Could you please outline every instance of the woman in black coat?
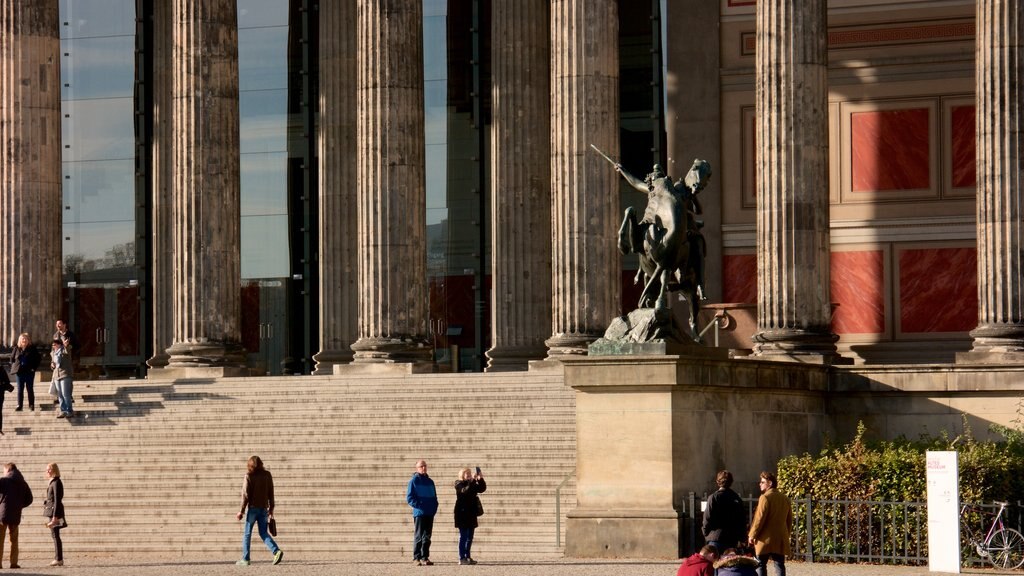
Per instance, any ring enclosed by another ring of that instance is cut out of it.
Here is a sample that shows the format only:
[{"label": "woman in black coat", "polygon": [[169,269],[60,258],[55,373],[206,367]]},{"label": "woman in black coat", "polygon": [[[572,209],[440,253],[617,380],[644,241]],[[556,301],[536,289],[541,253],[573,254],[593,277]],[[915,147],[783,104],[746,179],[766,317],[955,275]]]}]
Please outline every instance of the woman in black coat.
[{"label": "woman in black coat", "polygon": [[43,512],[48,520],[46,526],[51,529],[51,535],[54,541],[55,553],[55,558],[49,566],[63,566],[63,551],[60,531],[66,524],[63,502],[64,491],[59,468],[56,463],[49,463],[47,467],[47,475],[50,479],[47,489]]},{"label": "woman in black coat", "polygon": [[27,389],[29,409],[34,411],[34,381],[41,359],[39,352],[33,344],[28,333],[21,333],[16,344],[12,351],[10,359],[11,371],[17,378],[17,406],[15,411],[22,411],[25,390]]},{"label": "woman in black coat", "polygon": [[459,543],[460,565],[467,565],[478,564],[472,558],[470,553],[475,529],[478,525],[477,517],[483,513],[478,494],[486,491],[486,484],[478,467],[474,476],[469,468],[465,468],[460,472],[459,479],[455,484],[456,498],[454,513],[455,526],[459,529],[460,534]]}]

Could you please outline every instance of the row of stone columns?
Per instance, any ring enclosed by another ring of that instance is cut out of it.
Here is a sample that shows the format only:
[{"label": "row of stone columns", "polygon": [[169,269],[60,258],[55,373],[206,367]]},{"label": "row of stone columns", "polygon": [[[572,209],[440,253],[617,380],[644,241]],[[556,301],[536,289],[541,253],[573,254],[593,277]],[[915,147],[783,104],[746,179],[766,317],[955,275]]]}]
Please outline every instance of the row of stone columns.
[{"label": "row of stone columns", "polygon": [[[586,150],[590,144],[617,151],[617,14],[614,0],[554,0],[549,5],[539,0],[510,0],[495,7],[495,27],[518,34],[495,34],[493,156],[495,313],[491,370],[518,367],[543,354],[543,338],[550,356],[582,353],[617,312],[619,284],[613,238],[618,188],[611,168]],[[322,257],[321,350],[316,359],[327,366],[352,359],[358,363],[428,361],[425,267],[422,45],[422,9],[419,0],[348,0],[322,6],[320,172]],[[178,0],[156,12],[157,57],[171,72],[155,78],[156,167],[154,171],[155,343],[159,353],[152,363],[183,367],[240,365],[238,87],[236,14],[234,0]],[[826,0],[760,0],[757,7],[758,199],[758,330],[755,353],[768,357],[836,361],[834,338],[829,329]],[[0,0],[0,194],[6,211],[0,223],[0,325],[8,342],[24,329],[44,333],[59,311],[61,266],[60,117],[58,8],[55,0]],[[1020,122],[1022,54],[1021,0],[979,0],[977,24],[979,322],[974,349],[964,360],[1016,360],[1024,349],[1022,286]],[[549,23],[550,54],[538,30]],[[545,252],[543,237],[550,230],[550,253]]]}]

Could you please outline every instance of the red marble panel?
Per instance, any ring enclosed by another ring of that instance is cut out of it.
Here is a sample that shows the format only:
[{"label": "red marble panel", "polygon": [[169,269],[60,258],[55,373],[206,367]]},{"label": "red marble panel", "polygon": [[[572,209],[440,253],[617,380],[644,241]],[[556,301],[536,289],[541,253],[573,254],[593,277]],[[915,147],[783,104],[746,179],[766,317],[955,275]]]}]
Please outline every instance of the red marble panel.
[{"label": "red marble panel", "polygon": [[900,329],[902,333],[964,332],[974,329],[978,321],[977,274],[976,249],[970,248],[911,249],[899,251],[899,274]]},{"label": "red marble panel", "polygon": [[260,352],[260,288],[258,282],[253,282],[241,287],[241,327],[241,344],[250,353]]},{"label": "red marble panel", "polygon": [[956,106],[951,108],[951,183],[954,188],[974,187],[976,183],[976,155],[975,106]]},{"label": "red marble panel", "polygon": [[76,292],[77,300],[77,334],[80,347],[80,356],[101,356],[105,353],[103,346],[98,342],[97,330],[104,328],[105,318],[105,288],[77,288]]},{"label": "red marble panel", "polygon": [[840,305],[835,309],[832,324],[833,331],[837,334],[877,334],[885,332],[884,283],[884,260],[882,251],[850,251],[846,252],[832,252],[831,257],[831,301]]},{"label": "red marble panel", "polygon": [[749,6],[756,5],[756,0],[728,0],[728,6],[730,7]]},{"label": "red marble panel", "polygon": [[851,113],[852,188],[853,192],[926,189],[930,187],[930,150],[929,109],[920,108]]},{"label": "red marble panel", "polygon": [[722,266],[723,302],[730,303],[757,303],[757,259],[756,254],[723,255]]},{"label": "red marble panel", "polygon": [[139,287],[117,288],[117,340],[116,344],[117,356],[136,356],[140,354],[139,347]]}]

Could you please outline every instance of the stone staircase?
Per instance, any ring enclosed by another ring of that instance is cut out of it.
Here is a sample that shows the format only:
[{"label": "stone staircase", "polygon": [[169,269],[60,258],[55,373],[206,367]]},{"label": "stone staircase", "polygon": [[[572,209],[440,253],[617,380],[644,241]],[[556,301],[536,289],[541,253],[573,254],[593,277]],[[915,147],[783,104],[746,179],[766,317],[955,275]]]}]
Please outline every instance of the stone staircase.
[{"label": "stone staircase", "polygon": [[[461,467],[481,467],[490,487],[482,497],[485,510],[474,546],[475,557],[515,554],[561,555],[556,539],[556,490],[560,487],[561,540],[564,544],[565,515],[575,503],[575,420],[573,392],[563,386],[560,372],[394,376],[249,378],[165,381],[140,380],[75,383],[76,408],[81,417],[70,420],[57,419],[43,385],[36,411],[15,413],[9,400],[0,445],[0,461],[17,463],[34,491],[35,503],[25,511],[20,537],[23,558],[49,558],[53,547],[41,513],[46,486],[45,463],[55,461],[61,466],[69,527],[63,532],[66,554],[162,555],[233,558],[239,556],[241,525],[235,520],[247,457],[258,454],[275,477],[280,544],[290,559],[323,557],[340,553],[411,555],[412,514],[403,497],[417,458],[426,459],[439,492],[440,510],[435,522],[432,556],[457,560],[457,531],[452,524],[453,484]],[[254,534],[254,561],[268,553]]]}]

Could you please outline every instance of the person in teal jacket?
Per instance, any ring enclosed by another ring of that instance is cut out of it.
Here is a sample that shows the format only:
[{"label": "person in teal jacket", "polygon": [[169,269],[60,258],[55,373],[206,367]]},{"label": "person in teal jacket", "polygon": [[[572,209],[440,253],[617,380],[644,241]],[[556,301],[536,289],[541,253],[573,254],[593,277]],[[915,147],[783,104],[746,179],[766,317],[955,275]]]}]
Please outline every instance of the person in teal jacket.
[{"label": "person in teal jacket", "polygon": [[434,564],[429,558],[429,551],[434,517],[438,508],[438,502],[434,483],[427,473],[427,463],[423,460],[418,460],[416,470],[408,484],[406,494],[406,500],[413,509],[414,529],[414,540],[413,547],[414,563],[419,566]]}]

